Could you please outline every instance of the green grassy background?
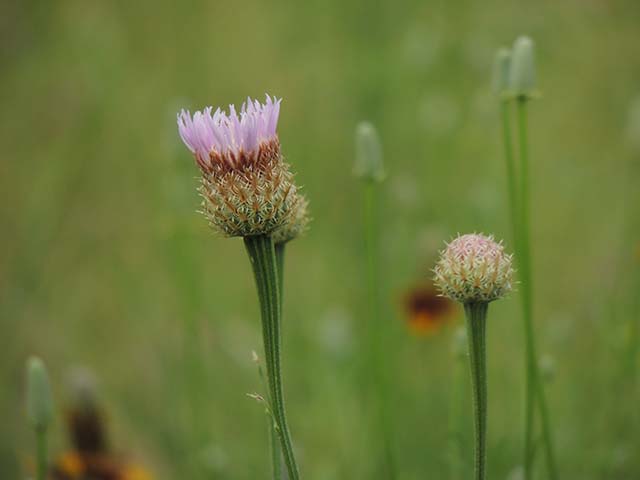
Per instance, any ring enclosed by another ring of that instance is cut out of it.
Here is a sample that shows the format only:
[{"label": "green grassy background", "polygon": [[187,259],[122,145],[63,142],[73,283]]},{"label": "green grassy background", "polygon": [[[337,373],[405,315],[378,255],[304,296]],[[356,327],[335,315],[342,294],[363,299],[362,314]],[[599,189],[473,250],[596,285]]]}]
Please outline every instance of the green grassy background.
[{"label": "green grassy background", "polygon": [[[240,240],[215,238],[197,213],[196,170],[175,129],[176,110],[241,102],[247,95],[283,97],[279,129],[283,150],[310,199],[314,221],[310,232],[288,248],[285,297],[284,366],[290,422],[305,479],[378,478],[378,458],[362,349],[368,324],[363,269],[360,185],[351,176],[355,124],[364,118],[376,123],[383,141],[388,178],[383,188],[381,255],[389,369],[393,376],[394,443],[401,479],[448,478],[450,396],[457,378],[451,353],[451,327],[431,338],[416,338],[406,329],[400,303],[404,290],[428,277],[436,247],[457,232],[482,231],[510,240],[497,102],[489,89],[493,52],[524,32],[537,40],[541,99],[531,104],[535,321],[541,352],[554,358],[555,374],[548,389],[562,479],[640,479],[640,387],[637,348],[631,332],[639,318],[640,236],[640,4],[634,1],[348,1],[65,1],[6,2],[1,8],[0,37],[0,478],[21,478],[33,444],[23,418],[23,367],[26,356],[36,352],[48,362],[60,406],[64,404],[64,379],[70,366],[87,365],[100,378],[115,446],[145,462],[158,478],[268,479],[267,433],[262,409],[244,394],[261,389],[250,351],[261,349],[258,307],[249,265]],[[517,294],[492,306],[489,328],[489,466],[491,479],[506,479],[521,463],[523,367],[521,320]],[[465,405],[463,449],[470,460],[470,405]],[[56,422],[53,451],[64,448],[63,421]]]}]

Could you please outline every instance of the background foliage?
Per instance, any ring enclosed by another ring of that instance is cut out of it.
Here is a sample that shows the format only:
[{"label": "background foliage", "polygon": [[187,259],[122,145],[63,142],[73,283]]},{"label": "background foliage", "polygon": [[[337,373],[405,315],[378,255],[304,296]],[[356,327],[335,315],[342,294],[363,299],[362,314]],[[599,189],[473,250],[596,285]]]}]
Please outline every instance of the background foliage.
[{"label": "background foliage", "polygon": [[[0,398],[0,477],[19,479],[32,445],[22,414],[23,363],[30,352],[44,356],[54,377],[59,405],[64,405],[64,378],[71,365],[86,365],[99,375],[115,444],[148,464],[159,478],[267,478],[267,434],[262,409],[244,395],[261,387],[249,352],[261,349],[257,304],[250,269],[240,240],[215,239],[197,214],[196,168],[176,133],[175,115],[178,108],[235,103],[267,92],[284,98],[279,129],[283,148],[311,202],[314,221],[308,236],[290,245],[286,271],[284,361],[290,421],[306,479],[375,478],[362,347],[367,324],[363,272],[360,185],[351,177],[354,127],[360,119],[372,120],[381,132],[388,174],[381,211],[385,317],[389,323],[387,361],[393,374],[395,443],[402,479],[446,478],[449,440],[447,419],[454,382],[450,327],[426,339],[409,334],[400,304],[406,289],[428,278],[436,248],[458,231],[485,231],[510,241],[497,103],[489,84],[494,51],[523,32],[537,40],[541,99],[531,105],[536,324],[541,350],[555,361],[555,373],[549,391],[561,472],[566,479],[630,479],[640,477],[638,349],[631,326],[639,321],[640,41],[640,4],[633,1],[388,1],[109,2],[65,1],[4,2],[0,19],[0,321],[2,394]],[[492,478],[507,478],[521,460],[522,386],[521,320],[516,296],[492,306],[489,333],[490,402],[489,463]],[[54,450],[65,446],[62,421],[57,421]],[[472,430],[469,407],[462,422]],[[470,453],[469,435],[462,446]]]}]

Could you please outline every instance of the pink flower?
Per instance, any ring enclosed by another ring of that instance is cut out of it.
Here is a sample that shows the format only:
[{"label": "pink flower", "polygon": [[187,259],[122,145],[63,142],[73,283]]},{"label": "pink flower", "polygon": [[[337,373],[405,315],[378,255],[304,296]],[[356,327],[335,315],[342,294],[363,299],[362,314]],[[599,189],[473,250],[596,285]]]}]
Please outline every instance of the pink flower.
[{"label": "pink flower", "polygon": [[208,107],[191,115],[189,111],[182,110],[177,116],[177,121],[179,133],[184,143],[194,155],[199,166],[204,172],[211,172],[215,164],[232,169],[242,167],[249,163],[253,163],[265,156],[271,158],[279,156],[279,144],[276,130],[279,114],[281,100],[267,96],[264,104],[249,98],[242,105],[238,114],[233,104],[229,106],[229,114],[219,108],[212,113],[214,107]]}]

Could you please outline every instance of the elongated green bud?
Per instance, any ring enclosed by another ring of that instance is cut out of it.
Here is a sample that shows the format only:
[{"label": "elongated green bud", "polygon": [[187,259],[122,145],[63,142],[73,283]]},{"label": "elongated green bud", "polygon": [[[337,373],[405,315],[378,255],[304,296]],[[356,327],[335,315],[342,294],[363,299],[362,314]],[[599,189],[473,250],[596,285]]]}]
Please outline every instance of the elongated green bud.
[{"label": "elongated green bud", "polygon": [[362,122],[357,126],[356,133],[356,159],[354,167],[354,175],[357,177],[367,181],[380,182],[384,179],[384,171],[382,149],[378,134],[374,126],[368,122]]},{"label": "elongated green bud", "polygon": [[27,410],[28,419],[33,428],[37,431],[46,431],[51,422],[53,415],[53,405],[51,389],[46,369],[42,361],[36,357],[32,357],[28,360],[27,367],[27,390],[26,394]]},{"label": "elongated green bud", "polygon": [[509,89],[514,96],[519,97],[531,98],[536,89],[536,77],[534,43],[529,37],[521,36],[514,43],[511,55],[511,60],[509,80]]},{"label": "elongated green bud", "polygon": [[500,96],[505,95],[509,89],[509,81],[511,58],[511,53],[509,49],[502,47],[496,53],[494,61],[494,66],[492,84],[494,92],[495,93]]}]

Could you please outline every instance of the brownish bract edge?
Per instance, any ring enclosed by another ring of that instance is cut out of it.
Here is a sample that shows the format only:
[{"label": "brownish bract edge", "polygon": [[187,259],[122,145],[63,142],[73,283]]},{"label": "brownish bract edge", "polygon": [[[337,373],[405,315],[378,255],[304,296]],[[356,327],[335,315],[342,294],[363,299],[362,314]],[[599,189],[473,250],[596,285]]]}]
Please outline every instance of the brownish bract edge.
[{"label": "brownish bract edge", "polygon": [[201,154],[195,153],[195,159],[197,164],[204,175],[221,174],[236,170],[243,170],[250,167],[261,169],[265,167],[273,161],[280,158],[280,144],[279,139],[276,135],[274,138],[260,143],[257,150],[251,151],[246,151],[242,149],[236,152],[230,151],[222,153],[212,149],[209,153],[208,158],[202,158]]}]

